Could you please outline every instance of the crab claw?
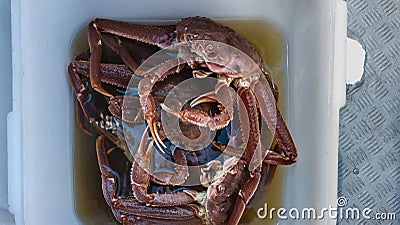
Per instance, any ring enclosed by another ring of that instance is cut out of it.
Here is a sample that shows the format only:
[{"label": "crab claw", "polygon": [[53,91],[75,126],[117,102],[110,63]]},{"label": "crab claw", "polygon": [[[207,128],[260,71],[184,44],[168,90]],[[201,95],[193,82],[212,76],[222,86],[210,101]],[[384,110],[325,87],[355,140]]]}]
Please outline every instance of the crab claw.
[{"label": "crab claw", "polygon": [[205,78],[211,75],[212,74],[214,73],[212,72],[200,70],[193,70],[192,75],[193,73],[193,77],[201,79]]},{"label": "crab claw", "polygon": [[190,102],[190,107],[192,107],[192,108],[203,103],[216,103],[218,102],[217,97],[214,91],[206,93],[194,99]]},{"label": "crab claw", "polygon": [[158,148],[165,153],[164,150],[165,149],[167,148],[165,144],[163,142],[161,136],[160,136],[158,131],[157,126],[156,120],[152,119],[148,120],[147,121],[151,135],[153,138]]},{"label": "crab claw", "polygon": [[213,116],[206,112],[198,109],[185,109],[179,112],[177,112],[162,103],[160,107],[168,113],[177,117],[183,121],[201,127],[207,127],[212,130],[218,130],[223,128],[227,126],[232,119],[232,115],[226,108],[221,105],[219,107],[220,113]]}]

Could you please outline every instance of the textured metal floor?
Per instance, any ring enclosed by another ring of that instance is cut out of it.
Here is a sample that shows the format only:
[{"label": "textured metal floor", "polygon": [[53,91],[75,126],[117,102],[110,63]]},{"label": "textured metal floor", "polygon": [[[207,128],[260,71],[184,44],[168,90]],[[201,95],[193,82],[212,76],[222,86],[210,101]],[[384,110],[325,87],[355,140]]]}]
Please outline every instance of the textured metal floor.
[{"label": "textured metal floor", "polygon": [[364,75],[361,81],[351,86],[347,86],[347,103],[340,111],[339,146],[339,186],[338,195],[347,199],[346,208],[357,208],[361,210],[367,208],[371,209],[371,218],[377,213],[395,213],[396,220],[381,220],[360,218],[359,220],[348,219],[343,218],[338,220],[338,224],[343,225],[352,224],[385,224],[400,225],[400,219],[400,0],[348,0],[348,37],[359,41],[367,52]]}]

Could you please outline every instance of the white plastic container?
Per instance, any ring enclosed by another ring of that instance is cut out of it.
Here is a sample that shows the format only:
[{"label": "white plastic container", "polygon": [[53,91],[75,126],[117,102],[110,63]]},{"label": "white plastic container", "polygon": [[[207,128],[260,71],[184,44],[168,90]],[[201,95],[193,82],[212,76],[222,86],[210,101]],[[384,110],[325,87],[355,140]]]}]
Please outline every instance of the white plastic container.
[{"label": "white plastic container", "polygon": [[[344,2],[337,0],[255,0],[235,2],[227,0],[214,1],[210,0],[193,2],[189,1],[84,1],[73,0],[67,1],[18,0],[12,1],[13,69],[13,109],[8,118],[8,160],[9,210],[15,217],[16,225],[38,225],[55,224],[64,225],[83,224],[76,213],[75,202],[73,149],[74,143],[74,121],[72,93],[67,80],[66,69],[71,59],[71,46],[76,34],[93,18],[97,17],[121,19],[153,19],[157,20],[174,19],[197,15],[215,18],[259,18],[271,20],[281,29],[288,42],[288,79],[286,96],[287,122],[299,152],[298,162],[285,170],[284,208],[288,209],[295,207],[299,209],[310,207],[317,209],[336,206],[337,179],[338,112],[340,106],[344,104],[345,77],[346,8]],[[335,220],[327,217],[319,220],[283,220],[278,224],[336,224]]]},{"label": "white plastic container", "polygon": [[12,81],[11,70],[11,36],[10,29],[11,31],[10,20],[10,1],[0,1],[0,29],[2,32],[0,35],[0,86],[1,93],[0,98],[1,105],[0,103],[0,225],[10,225],[14,223],[14,219],[8,210],[8,188],[7,149],[7,114],[12,110],[12,89],[11,85]]}]

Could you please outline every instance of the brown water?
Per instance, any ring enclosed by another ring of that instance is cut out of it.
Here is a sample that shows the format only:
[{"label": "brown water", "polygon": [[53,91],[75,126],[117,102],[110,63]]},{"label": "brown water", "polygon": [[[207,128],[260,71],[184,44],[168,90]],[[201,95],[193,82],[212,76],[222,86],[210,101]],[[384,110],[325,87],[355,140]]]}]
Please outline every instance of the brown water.
[{"label": "brown water", "polygon": [[[88,136],[76,125],[74,131],[75,136],[74,151],[74,175],[76,199],[75,200],[75,207],[77,214],[84,224],[102,225],[117,224],[109,208],[105,202],[102,194],[100,174],[98,167],[95,149],[95,138]],[[284,116],[286,111],[287,81],[287,45],[284,36],[274,24],[267,21],[250,19],[248,20],[238,20],[224,20],[220,22],[234,29],[252,43],[260,53],[268,67],[273,80],[279,88],[279,106]],[[262,207],[267,203],[269,208],[279,208],[283,206],[284,171],[284,167],[277,167],[273,178],[270,183],[266,185],[268,177],[264,176],[256,193],[246,210],[241,220],[240,224],[252,225],[261,224],[276,224],[277,220],[264,219],[262,220],[257,217],[257,210]],[[82,29],[76,36],[72,43],[71,54],[71,58],[81,52],[87,49],[86,29]]]}]

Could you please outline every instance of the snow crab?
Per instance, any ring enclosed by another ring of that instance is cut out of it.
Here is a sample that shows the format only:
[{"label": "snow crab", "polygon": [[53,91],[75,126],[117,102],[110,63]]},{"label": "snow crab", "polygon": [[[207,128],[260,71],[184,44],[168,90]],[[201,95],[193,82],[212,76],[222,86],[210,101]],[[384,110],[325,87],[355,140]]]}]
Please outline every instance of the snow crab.
[{"label": "snow crab", "polygon": [[[262,170],[262,162],[275,165],[289,165],[296,162],[297,151],[289,131],[275,102],[278,95],[278,90],[263,69],[263,61],[252,45],[233,30],[210,19],[202,17],[190,17],[180,21],[175,25],[155,26],[103,19],[95,19],[88,25],[88,38],[90,53],[73,59],[68,68],[68,78],[77,99],[77,118],[82,128],[90,133],[85,121],[89,122],[99,134],[96,143],[97,156],[101,173],[105,200],[112,210],[116,219],[123,224],[180,224],[188,222],[196,222],[206,224],[237,224],[260,182]],[[185,149],[172,143],[172,138],[164,133],[165,124],[160,120],[162,111],[179,119],[182,134],[190,139],[198,138],[200,129],[207,128],[217,133],[214,139],[200,150]],[[200,95],[184,104],[177,110],[166,104],[166,97],[179,82],[191,78],[200,80],[213,76],[218,81],[213,84],[213,90]],[[112,168],[108,155],[116,148],[121,149],[131,164],[131,192],[126,196],[120,195],[120,178]],[[182,42],[187,49],[178,48],[178,58],[185,58],[184,62],[172,65],[167,62],[162,62],[144,73],[137,73],[140,64],[158,50],[174,46]],[[237,138],[228,129],[233,119],[235,105],[237,109],[240,122],[249,126],[237,136],[244,141],[241,151],[219,140],[224,136],[228,139]],[[262,119],[274,134],[276,145],[273,150],[261,148],[260,120]],[[157,168],[150,173],[150,168],[154,160],[153,152],[157,152],[175,163],[171,168]],[[191,175],[188,170],[189,166],[204,164],[198,175],[201,185],[188,187],[184,185]],[[127,135],[123,130],[123,124],[146,124],[141,137]],[[114,51],[120,60],[110,63],[102,63],[103,42]],[[244,53],[245,57],[241,57],[226,49],[226,44]],[[125,95],[130,85],[137,86],[137,95]],[[222,152],[230,156],[223,163],[215,159]],[[130,149],[129,142],[137,143],[135,153]]]}]

